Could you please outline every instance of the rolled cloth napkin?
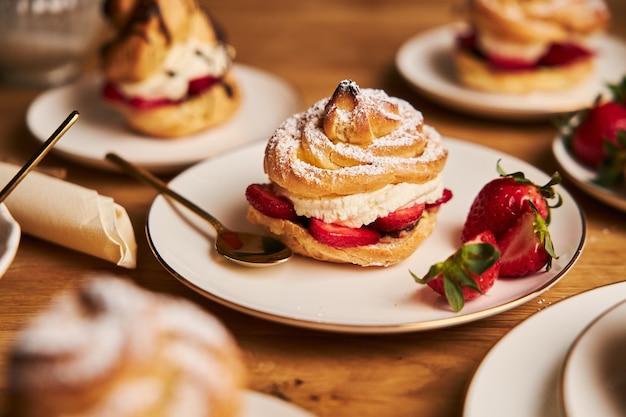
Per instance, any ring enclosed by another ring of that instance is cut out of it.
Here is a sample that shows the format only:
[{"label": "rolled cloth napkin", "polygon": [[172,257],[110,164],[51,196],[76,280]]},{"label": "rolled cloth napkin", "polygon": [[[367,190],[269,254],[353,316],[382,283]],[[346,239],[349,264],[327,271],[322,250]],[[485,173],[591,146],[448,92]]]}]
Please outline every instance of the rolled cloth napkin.
[{"label": "rolled cloth napkin", "polygon": [[[110,197],[99,195],[96,191],[38,172],[30,172],[5,200],[5,204],[16,221],[20,224],[22,232],[117,264],[128,269],[135,268],[137,247],[133,228],[127,212]],[[0,189],[16,174],[20,167],[7,163],[0,163]]]}]

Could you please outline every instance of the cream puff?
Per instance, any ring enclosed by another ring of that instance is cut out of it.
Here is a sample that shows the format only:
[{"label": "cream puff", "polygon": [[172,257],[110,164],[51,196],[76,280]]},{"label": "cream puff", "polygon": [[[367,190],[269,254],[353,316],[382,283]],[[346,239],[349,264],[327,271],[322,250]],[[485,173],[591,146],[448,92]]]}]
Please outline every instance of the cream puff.
[{"label": "cream puff", "polygon": [[249,203],[248,221],[263,227],[297,253],[318,260],[367,266],[390,266],[410,256],[433,231],[439,206],[451,197],[450,191],[445,189],[441,175],[448,153],[440,135],[433,127],[425,124],[422,114],[405,101],[388,95],[382,90],[362,89],[352,80],[341,81],[332,96],[319,101],[307,110],[288,118],[269,139],[264,156],[264,168],[270,182],[247,186],[245,195]]},{"label": "cream puff", "polygon": [[236,112],[242,99],[239,85],[232,73],[233,48],[227,44],[215,24],[194,0],[106,0],[104,8],[105,14],[115,31],[115,37],[102,48],[101,57],[104,80],[103,97],[106,103],[121,112],[129,126],[140,133],[159,138],[175,138],[195,133],[224,123]]},{"label": "cream puff", "polygon": [[594,71],[595,52],[588,44],[589,37],[606,29],[610,19],[609,11],[603,0],[468,0],[467,7],[469,28],[458,35],[454,51],[454,60],[459,81],[466,86],[483,91],[512,94],[522,94],[537,91],[554,91],[574,87],[589,77]]},{"label": "cream puff", "polygon": [[105,416],[128,417],[176,416],[197,417],[235,417],[240,415],[245,374],[241,353],[233,338],[217,319],[188,301],[147,291],[125,280],[109,277],[91,278],[81,288],[59,294],[50,305],[20,331],[7,356],[6,400],[2,415],[6,417],[100,417]]}]

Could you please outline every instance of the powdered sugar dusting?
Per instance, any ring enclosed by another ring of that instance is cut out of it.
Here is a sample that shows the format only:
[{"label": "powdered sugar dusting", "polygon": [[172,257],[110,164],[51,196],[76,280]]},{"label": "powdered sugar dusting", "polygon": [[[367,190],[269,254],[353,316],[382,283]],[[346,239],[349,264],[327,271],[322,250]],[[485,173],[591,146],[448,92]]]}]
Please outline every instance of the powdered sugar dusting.
[{"label": "powdered sugar dusting", "polygon": [[[168,408],[185,411],[184,415],[189,417],[206,415],[208,393],[236,385],[237,376],[229,376],[227,371],[238,354],[236,346],[224,327],[213,317],[189,302],[145,291],[125,281],[111,277],[91,280],[77,292],[67,292],[58,296],[47,310],[34,320],[18,336],[9,360],[9,389],[18,392],[59,392],[77,395],[86,387],[115,377],[121,366],[133,366],[133,378],[124,380],[124,384],[102,392],[103,396],[94,404],[86,415],[119,417],[142,414],[141,410],[154,408],[155,404],[177,398],[187,403],[177,405],[169,403]],[[224,357],[224,350],[236,352],[231,358]],[[187,391],[184,395],[176,396],[178,389]],[[224,365],[224,360],[230,360],[229,366]],[[154,365],[161,370],[152,371]]]},{"label": "powdered sugar dusting", "polygon": [[[395,104],[399,110],[398,114],[390,114],[389,117],[400,118],[400,126],[388,134],[375,139],[371,144],[364,146],[343,142],[334,142],[326,136],[322,127],[325,109],[330,99],[320,100],[308,109],[289,118],[279,127],[270,139],[266,148],[265,168],[271,180],[288,189],[287,183],[298,182],[306,185],[305,195],[298,191],[293,191],[304,196],[316,196],[328,194],[341,194],[342,185],[363,179],[361,192],[366,192],[381,188],[389,183],[408,182],[422,183],[435,177],[442,168],[447,152],[437,131],[424,123],[423,115],[407,102],[398,98],[390,97],[382,90],[361,89],[359,99],[366,101],[369,106],[377,105],[381,100]],[[440,162],[440,166],[434,170],[432,164]],[[377,177],[385,177],[385,181],[376,181]],[[268,159],[274,161],[270,165]]]}]

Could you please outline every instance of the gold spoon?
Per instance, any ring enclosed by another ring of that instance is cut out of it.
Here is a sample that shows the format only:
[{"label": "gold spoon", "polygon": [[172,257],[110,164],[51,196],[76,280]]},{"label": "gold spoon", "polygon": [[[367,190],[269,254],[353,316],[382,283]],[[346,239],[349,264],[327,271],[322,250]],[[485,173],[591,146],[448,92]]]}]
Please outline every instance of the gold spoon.
[{"label": "gold spoon", "polygon": [[79,115],[78,111],[73,111],[61,124],[30,159],[11,179],[0,192],[0,203],[4,201],[5,199],[25,177],[44,157],[52,148],[56,143],[74,123],[78,119]]},{"label": "gold spoon", "polygon": [[213,216],[171,189],[163,182],[141,167],[135,166],[114,153],[108,153],[105,158],[110,161],[140,181],[152,186],[161,193],[179,203],[211,224],[217,232],[216,245],[217,252],[236,263],[247,266],[258,267],[275,265],[286,261],[292,257],[293,253],[288,247],[278,240],[265,236],[247,233],[231,231]]}]

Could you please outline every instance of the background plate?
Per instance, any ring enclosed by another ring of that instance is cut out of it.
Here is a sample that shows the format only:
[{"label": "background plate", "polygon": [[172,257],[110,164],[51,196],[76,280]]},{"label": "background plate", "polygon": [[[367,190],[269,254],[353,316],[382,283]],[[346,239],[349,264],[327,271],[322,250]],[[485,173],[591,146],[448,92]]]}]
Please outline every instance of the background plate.
[{"label": "background plate", "polygon": [[[460,246],[460,232],[471,203],[482,186],[497,176],[496,163],[500,158],[503,169],[510,172],[523,170],[531,180],[544,184],[550,177],[524,162],[500,152],[459,140],[444,139],[451,152],[444,171],[444,184],[454,192],[454,198],[440,209],[435,231],[410,258],[396,265],[386,268],[331,264],[298,256],[286,263],[268,268],[250,268],[236,265],[214,253],[214,231],[192,214],[173,206],[159,195],[150,208],[147,223],[147,236],[154,254],[171,273],[193,289],[218,302],[252,315],[292,325],[331,331],[363,333],[390,333],[423,330],[454,325],[483,318],[511,308],[535,297],[559,280],[575,262],[583,248],[585,237],[585,226],[582,214],[574,200],[564,189],[557,187],[564,201],[549,228],[558,254],[551,270],[521,279],[500,279],[487,295],[466,304],[462,312],[454,313],[442,299],[429,288],[415,283],[408,270],[424,276],[431,264],[444,260]],[[193,166],[170,182],[171,187],[220,219],[228,226],[245,231],[260,230],[246,221],[247,203],[244,196],[245,188],[251,183],[267,181],[262,168],[265,143],[257,143]],[[471,175],[466,174],[471,164]]]},{"label": "background plate", "polygon": [[104,104],[100,95],[102,80],[97,76],[84,78],[72,84],[46,91],[36,98],[29,108],[27,115],[27,125],[37,139],[43,143],[72,110],[79,110],[80,119],[55,146],[52,151],[80,163],[99,168],[114,169],[103,157],[109,152],[114,152],[131,162],[154,171],[175,171],[224,151],[253,141],[267,139],[285,119],[301,109],[301,99],[299,93],[289,84],[268,72],[235,63],[234,73],[241,86],[243,96],[240,109],[225,124],[185,137],[173,139],[159,139],[141,135],[128,129],[118,113]]},{"label": "background plate", "polygon": [[[530,317],[512,330],[493,347],[483,360],[472,378],[466,397],[463,417],[554,417],[563,415],[559,400],[559,376],[563,362],[570,347],[582,330],[607,308],[626,298],[626,282],[621,282],[589,291],[554,304]],[[603,414],[592,413],[599,416]]]},{"label": "background plate", "polygon": [[618,82],[626,72],[626,45],[618,39],[607,36],[600,36],[590,42],[597,52],[596,72],[584,83],[574,88],[555,92],[534,93],[523,95],[512,95],[483,92],[468,88],[458,83],[452,53],[456,34],[465,24],[455,23],[421,33],[407,40],[399,49],[396,55],[396,65],[400,73],[415,89],[441,104],[469,113],[505,119],[534,119],[550,117],[565,112],[571,112],[589,106],[600,91],[604,90],[606,82]]},{"label": "background plate", "polygon": [[596,176],[595,172],[580,163],[570,154],[565,145],[564,141],[560,136],[553,140],[552,148],[554,156],[562,170],[579,188],[595,198],[626,213],[626,189],[623,185],[621,188],[615,188],[605,187],[598,185],[593,182]]}]

